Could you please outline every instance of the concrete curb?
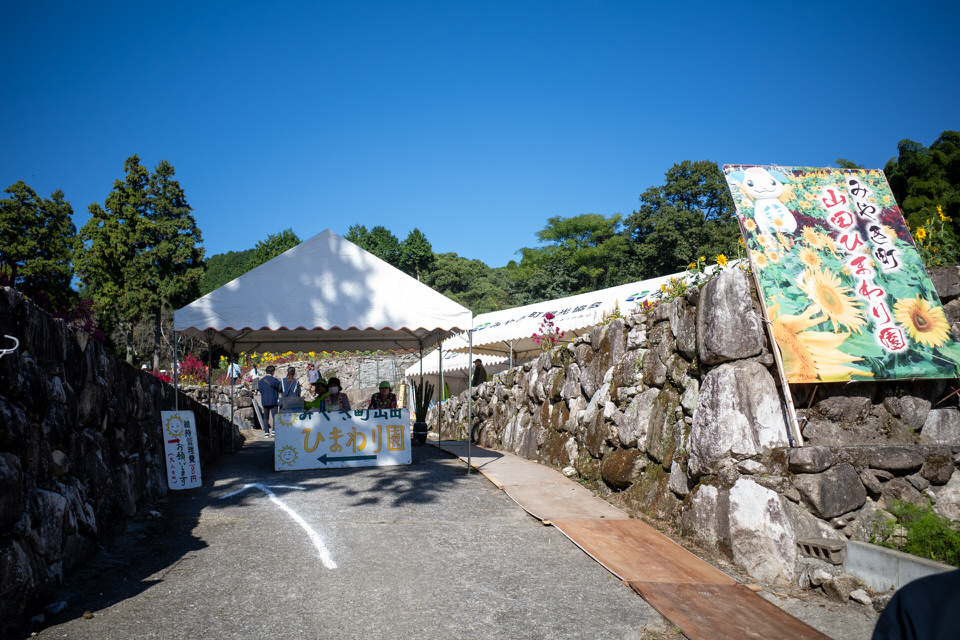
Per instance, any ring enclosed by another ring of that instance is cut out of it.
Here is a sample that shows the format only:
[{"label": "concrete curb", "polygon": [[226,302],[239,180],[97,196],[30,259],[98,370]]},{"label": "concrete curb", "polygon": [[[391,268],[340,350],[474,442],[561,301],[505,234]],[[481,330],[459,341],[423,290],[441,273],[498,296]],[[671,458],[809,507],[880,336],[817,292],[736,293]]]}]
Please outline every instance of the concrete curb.
[{"label": "concrete curb", "polygon": [[874,591],[881,592],[898,589],[917,578],[953,570],[952,566],[915,556],[895,550],[859,541],[847,541],[843,569],[847,573],[857,578]]}]

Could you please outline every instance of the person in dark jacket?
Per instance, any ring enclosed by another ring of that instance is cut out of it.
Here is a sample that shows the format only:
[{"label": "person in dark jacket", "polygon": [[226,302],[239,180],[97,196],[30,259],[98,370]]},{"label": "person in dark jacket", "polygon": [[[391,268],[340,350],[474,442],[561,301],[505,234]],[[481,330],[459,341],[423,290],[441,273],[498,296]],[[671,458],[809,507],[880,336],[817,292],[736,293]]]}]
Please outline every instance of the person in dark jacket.
[{"label": "person in dark jacket", "polygon": [[474,370],[471,383],[471,387],[475,387],[487,381],[487,374],[480,358],[474,360]]},{"label": "person in dark jacket", "polygon": [[960,623],[958,617],[960,610],[960,569],[918,578],[899,589],[884,609],[875,626],[872,640],[941,640],[954,639],[960,636]]},{"label": "person in dark jacket", "polygon": [[282,389],[280,381],[272,375],[276,370],[272,364],[266,367],[266,375],[261,378],[258,384],[258,388],[264,413],[264,436],[269,437],[275,433],[275,423],[278,412],[279,398]]}]

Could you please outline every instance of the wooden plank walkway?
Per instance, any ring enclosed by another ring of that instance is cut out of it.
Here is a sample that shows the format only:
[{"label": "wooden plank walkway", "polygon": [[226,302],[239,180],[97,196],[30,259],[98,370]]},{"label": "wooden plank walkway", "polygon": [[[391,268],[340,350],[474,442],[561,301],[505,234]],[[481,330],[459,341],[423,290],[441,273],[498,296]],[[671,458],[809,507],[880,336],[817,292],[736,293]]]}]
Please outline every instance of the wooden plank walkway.
[{"label": "wooden plank walkway", "polygon": [[[641,521],[634,519],[555,470],[506,452],[485,449],[474,445],[469,450],[470,464],[535,517],[554,526],[578,546],[624,582],[692,640],[738,640],[755,638],[789,640],[830,640],[826,636],[780,609]],[[468,457],[467,443],[455,441],[430,442],[466,461]]]}]

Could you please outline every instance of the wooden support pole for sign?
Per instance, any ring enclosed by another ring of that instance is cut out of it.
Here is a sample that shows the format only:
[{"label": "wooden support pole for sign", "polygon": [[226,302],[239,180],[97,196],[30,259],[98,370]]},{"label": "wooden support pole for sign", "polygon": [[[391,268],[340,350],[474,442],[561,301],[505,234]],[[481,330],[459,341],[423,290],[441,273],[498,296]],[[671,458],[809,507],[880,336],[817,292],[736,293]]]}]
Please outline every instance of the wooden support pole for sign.
[{"label": "wooden support pole for sign", "polygon": [[792,394],[785,374],[780,350],[775,338],[764,298],[757,274],[756,269],[751,269],[763,316],[763,321],[766,327],[771,346],[771,350],[774,356],[787,410],[790,429],[794,446],[799,447],[805,446],[792,398]]}]

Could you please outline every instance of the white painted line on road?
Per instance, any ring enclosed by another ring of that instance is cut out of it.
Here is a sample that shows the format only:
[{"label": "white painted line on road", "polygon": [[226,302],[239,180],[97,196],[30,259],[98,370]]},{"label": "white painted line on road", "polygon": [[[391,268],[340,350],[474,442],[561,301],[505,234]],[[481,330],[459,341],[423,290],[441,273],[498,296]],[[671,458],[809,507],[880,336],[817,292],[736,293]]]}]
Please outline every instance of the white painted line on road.
[{"label": "white painted line on road", "polygon": [[[336,570],[337,566],[332,559],[328,550],[323,540],[320,536],[302,517],[280,500],[271,489],[260,483],[245,484],[241,489],[219,497],[225,499],[237,495],[250,488],[256,488],[262,490],[269,498],[273,502],[285,512],[298,524],[304,529],[317,550],[321,561],[326,568]],[[274,488],[284,488],[289,489],[304,490],[304,488],[300,487],[277,486]]]}]

